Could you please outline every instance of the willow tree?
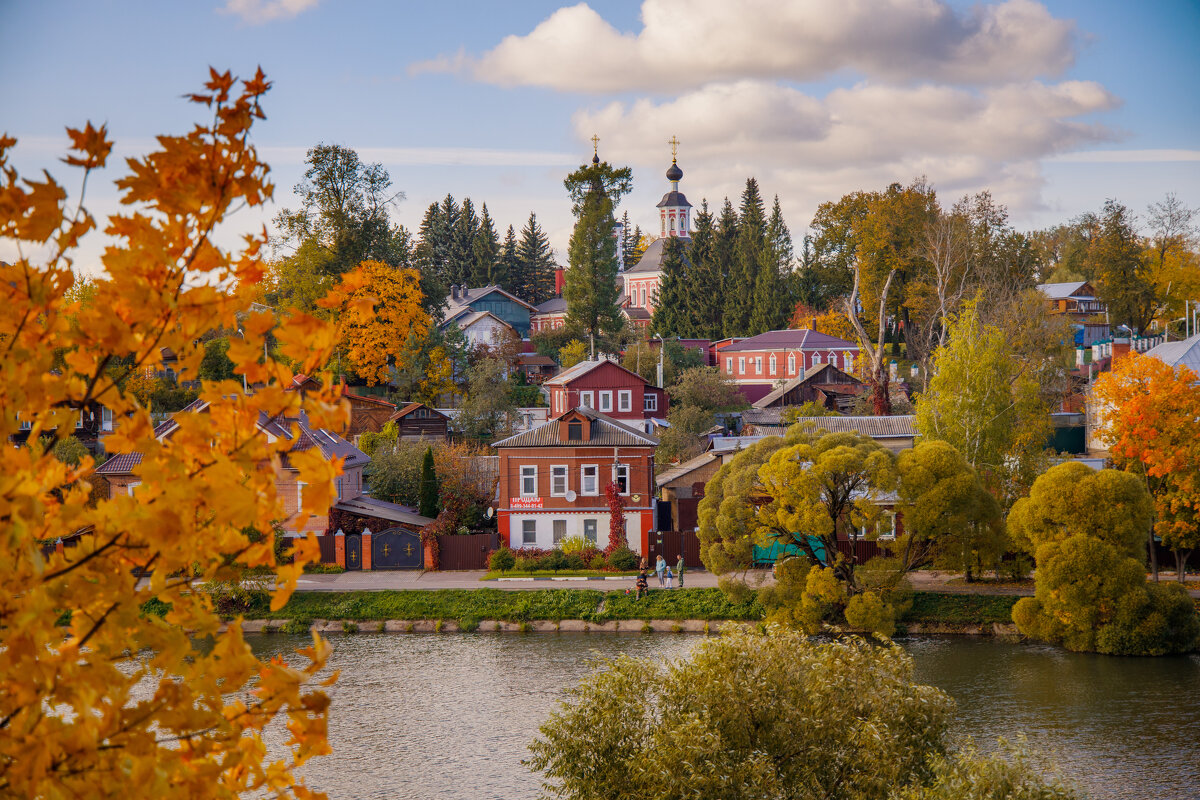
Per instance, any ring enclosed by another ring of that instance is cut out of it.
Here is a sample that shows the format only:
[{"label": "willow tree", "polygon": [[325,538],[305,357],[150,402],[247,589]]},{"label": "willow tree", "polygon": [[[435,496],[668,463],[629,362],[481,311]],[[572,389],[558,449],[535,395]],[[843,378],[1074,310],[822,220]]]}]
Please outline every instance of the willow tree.
[{"label": "willow tree", "polygon": [[[233,207],[263,205],[272,192],[249,136],[269,85],[260,71],[237,91],[232,75],[213,71],[202,92],[191,96],[209,119],[182,135],[160,136],[156,152],[126,161],[128,172],[117,181],[124,212],[110,215],[105,229],[111,237],[90,303],[82,306],[67,299],[75,278],[70,264],[81,237],[98,226],[77,197],[67,206],[67,191],[52,177],[23,182],[8,157],[15,140],[0,136],[0,236],[17,241],[24,255],[0,268],[0,408],[0,439],[8,442],[27,424],[28,445],[0,447],[0,513],[3,542],[0,657],[0,794],[13,797],[77,797],[229,798],[241,795],[312,796],[295,782],[290,767],[326,751],[327,697],[304,686],[323,667],[329,647],[316,635],[294,667],[281,658],[265,660],[255,656],[236,623],[224,630],[209,595],[198,587],[215,581],[240,582],[247,569],[273,571],[272,609],[283,607],[304,565],[318,554],[316,538],[294,540],[294,562],[279,565],[274,554],[275,523],[291,515],[276,487],[276,470],[289,442],[261,434],[259,418],[288,419],[306,412],[313,427],[343,428],[347,418],[336,381],[324,373],[320,391],[288,392],[294,369],[313,375],[328,360],[337,340],[333,326],[304,313],[244,313],[265,270],[259,256],[266,236],[249,237],[241,251],[229,252],[214,234]],[[127,373],[160,367],[164,347],[176,352],[181,377],[195,377],[204,356],[203,333],[240,327],[226,351],[239,376],[260,387],[247,395],[240,380],[203,381],[208,413],[177,416],[178,430],[168,442],[157,439],[151,411],[123,388]],[[65,464],[53,454],[83,410],[100,403],[122,422],[106,442],[115,451],[141,454],[138,492],[90,499],[94,461]],[[330,507],[339,468],[312,449],[286,455],[306,486],[300,520]],[[105,129],[68,129],[72,144],[65,161],[94,182],[113,148]],[[268,756],[262,731],[276,719],[286,719],[291,739]],[[267,333],[274,335],[291,366],[263,356]],[[343,296],[363,282],[352,271],[343,278]],[[70,536],[78,545],[55,552],[54,544]]]}]

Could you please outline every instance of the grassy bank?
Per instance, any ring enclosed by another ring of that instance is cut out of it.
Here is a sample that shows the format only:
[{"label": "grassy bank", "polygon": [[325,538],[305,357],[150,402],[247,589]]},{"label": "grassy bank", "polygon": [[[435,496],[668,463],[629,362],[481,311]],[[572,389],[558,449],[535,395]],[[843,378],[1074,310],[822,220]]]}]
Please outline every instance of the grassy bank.
[{"label": "grassy bank", "polygon": [[[548,589],[516,591],[483,588],[472,590],[459,589],[356,592],[296,592],[282,610],[273,613],[265,596],[255,598],[241,613],[245,618],[294,620],[305,624],[315,619],[358,621],[389,620],[449,620],[465,622],[489,619],[513,622],[576,619],[597,622],[612,620],[729,620],[752,621],[762,619],[764,612],[756,600],[738,604],[730,603],[718,589],[704,588],[653,591],[641,600],[623,590],[605,591],[594,589]],[[916,593],[913,607],[902,622],[971,625],[1011,622],[1011,607],[1018,598],[1011,596]]]}]

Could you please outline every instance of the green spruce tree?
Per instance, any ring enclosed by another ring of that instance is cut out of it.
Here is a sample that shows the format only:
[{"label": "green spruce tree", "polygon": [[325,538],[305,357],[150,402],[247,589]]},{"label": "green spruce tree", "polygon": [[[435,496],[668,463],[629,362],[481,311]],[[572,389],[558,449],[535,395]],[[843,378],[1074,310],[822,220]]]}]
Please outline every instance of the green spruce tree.
[{"label": "green spruce tree", "polygon": [[516,285],[521,273],[521,266],[518,251],[518,246],[514,228],[511,224],[507,230],[504,241],[500,249],[491,281],[506,291],[517,296],[521,296]]},{"label": "green spruce tree", "polygon": [[664,245],[662,265],[663,274],[659,288],[652,323],[652,331],[661,336],[689,338],[696,336],[692,318],[689,312],[689,296],[692,290],[692,265],[687,256],[687,245],[679,237],[669,237]]},{"label": "green spruce tree", "polygon": [[556,265],[552,249],[546,236],[537,221],[535,213],[531,213],[526,225],[521,234],[521,238],[517,250],[520,267],[519,297],[536,306],[554,295],[554,272]]},{"label": "green spruce tree", "polygon": [[474,210],[474,206],[470,198],[465,198],[459,210],[458,216],[451,230],[450,261],[450,271],[454,278],[452,283],[469,284],[473,272],[475,257],[474,244],[479,222]]},{"label": "green spruce tree", "polygon": [[569,175],[564,183],[572,199],[576,222],[568,250],[568,268],[565,274],[564,298],[567,303],[567,325],[599,340],[618,334],[625,325],[617,304],[619,290],[617,285],[618,265],[616,249],[614,206],[631,188],[631,171],[628,167],[616,168],[597,158]]},{"label": "green spruce tree", "polygon": [[701,338],[718,339],[722,337],[722,293],[724,282],[715,258],[716,233],[713,216],[705,199],[693,219],[694,229],[687,255],[690,263],[685,296],[685,313],[688,319],[687,329],[691,331],[690,336]]},{"label": "green spruce tree", "polygon": [[739,235],[740,221],[729,199],[725,198],[721,213],[717,223],[713,247],[713,264],[723,281],[722,304],[720,319],[720,335],[726,337],[747,335],[745,329],[738,327],[738,314],[729,317],[731,310],[737,306],[740,293],[734,289],[733,283],[737,276],[735,268],[735,251]]},{"label": "green spruce tree", "polygon": [[783,218],[778,197],[776,195],[771,216],[766,227],[766,245],[760,255],[759,273],[756,281],[754,303],[751,320],[751,329],[759,333],[786,327],[793,305],[791,297],[791,269],[793,257],[793,248],[790,232]]},{"label": "green spruce tree", "polygon": [[449,269],[450,234],[442,205],[435,202],[427,208],[418,233],[418,240],[413,249],[413,263],[421,275],[421,283],[427,307],[435,318],[440,318],[451,281]]},{"label": "green spruce tree", "polygon": [[497,284],[497,270],[500,246],[496,231],[485,202],[481,209],[481,214],[473,243],[473,263],[470,284],[479,287]]},{"label": "green spruce tree", "polygon": [[438,515],[439,495],[439,483],[436,473],[433,453],[431,447],[426,450],[422,464],[419,497],[419,515],[434,519]]},{"label": "green spruce tree", "polygon": [[751,177],[747,181],[741,198],[738,233],[734,248],[732,271],[725,309],[725,325],[728,336],[751,336],[763,331],[755,328],[753,318],[754,302],[758,276],[761,267],[763,251],[766,247],[766,219],[761,196],[756,180]]}]

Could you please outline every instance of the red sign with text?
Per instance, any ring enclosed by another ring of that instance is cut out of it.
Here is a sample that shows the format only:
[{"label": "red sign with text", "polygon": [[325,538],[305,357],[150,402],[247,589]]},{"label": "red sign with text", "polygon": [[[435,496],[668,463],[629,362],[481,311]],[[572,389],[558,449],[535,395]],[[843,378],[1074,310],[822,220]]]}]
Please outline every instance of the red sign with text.
[{"label": "red sign with text", "polygon": [[540,497],[514,497],[510,499],[510,509],[518,510],[543,509],[543,499]]}]

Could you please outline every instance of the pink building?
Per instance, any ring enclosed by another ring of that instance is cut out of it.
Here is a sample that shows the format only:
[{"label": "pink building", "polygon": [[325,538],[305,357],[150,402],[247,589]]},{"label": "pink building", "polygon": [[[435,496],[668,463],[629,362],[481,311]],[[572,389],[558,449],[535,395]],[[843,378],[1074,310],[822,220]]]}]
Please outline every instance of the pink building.
[{"label": "pink building", "polygon": [[860,353],[857,345],[842,339],[807,329],[772,330],[719,348],[717,356],[718,368],[739,386],[750,402],[758,400],[791,379],[803,375],[806,371],[824,364],[828,364],[853,375],[859,362]]},{"label": "pink building", "polygon": [[693,207],[678,187],[683,174],[673,157],[672,164],[665,174],[672,187],[657,205],[660,215],[660,237],[650,244],[637,263],[621,274],[623,290],[628,302],[626,313],[636,323],[643,317],[648,321],[656,306],[658,290],[662,279],[662,263],[665,245],[669,238],[681,238],[685,244],[690,244],[690,212]]}]

